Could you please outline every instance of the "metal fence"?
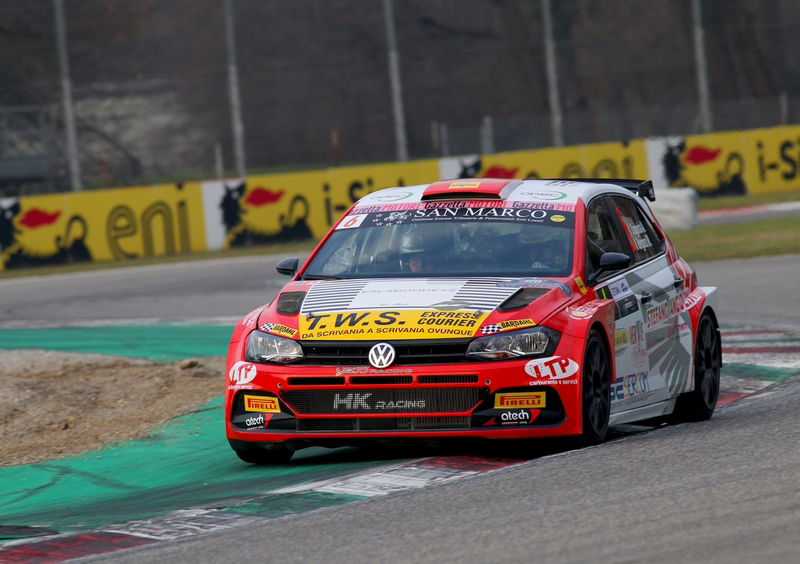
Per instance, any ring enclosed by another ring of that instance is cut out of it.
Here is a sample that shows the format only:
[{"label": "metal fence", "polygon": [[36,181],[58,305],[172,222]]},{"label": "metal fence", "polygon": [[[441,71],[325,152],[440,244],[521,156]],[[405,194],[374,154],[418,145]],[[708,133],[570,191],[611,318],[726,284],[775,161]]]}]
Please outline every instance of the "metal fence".
[{"label": "metal fence", "polygon": [[[554,136],[548,80],[557,80],[564,144],[575,144],[702,132],[692,4],[701,8],[713,130],[750,128],[800,122],[800,3],[793,0],[553,0],[331,0],[140,0],[58,0],[34,3],[0,2],[0,160],[0,196],[70,189],[62,96],[63,75],[59,74],[53,5],[63,1],[80,170],[84,187],[106,187],[237,174],[230,91],[231,68],[236,72],[244,131],[242,142],[248,172],[395,160],[397,154],[384,9],[393,9],[409,158],[416,158],[552,146]],[[552,13],[555,75],[548,75],[543,17],[547,9]],[[236,63],[226,45],[225,6],[230,5]],[[17,166],[29,159],[25,175]]]}]

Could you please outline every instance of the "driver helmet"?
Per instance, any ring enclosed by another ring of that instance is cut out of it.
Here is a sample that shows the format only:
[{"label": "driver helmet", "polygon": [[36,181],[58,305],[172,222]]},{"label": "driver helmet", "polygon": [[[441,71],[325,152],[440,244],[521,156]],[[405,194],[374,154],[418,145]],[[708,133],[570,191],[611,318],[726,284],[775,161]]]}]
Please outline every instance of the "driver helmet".
[{"label": "driver helmet", "polygon": [[430,233],[417,229],[408,232],[402,237],[399,250],[402,267],[406,270],[415,271],[431,271],[443,260],[443,254],[446,247],[446,240],[435,233]]},{"label": "driver helmet", "polygon": [[528,253],[546,259],[550,262],[551,257],[560,258],[566,261],[567,246],[566,244],[568,231],[563,229],[543,224],[529,224],[522,226],[518,234],[518,242]]}]

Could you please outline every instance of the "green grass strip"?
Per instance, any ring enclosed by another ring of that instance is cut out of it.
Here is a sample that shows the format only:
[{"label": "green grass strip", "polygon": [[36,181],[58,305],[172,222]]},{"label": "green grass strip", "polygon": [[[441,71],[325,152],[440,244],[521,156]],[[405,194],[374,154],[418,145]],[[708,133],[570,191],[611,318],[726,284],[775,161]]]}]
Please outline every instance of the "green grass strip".
[{"label": "green grass strip", "polygon": [[0,349],[42,349],[75,352],[98,353],[168,362],[190,357],[225,356],[233,327],[226,325],[197,326],[183,325],[128,325],[122,326],[41,328],[0,329]]},{"label": "green grass strip", "polygon": [[798,372],[796,369],[775,367],[764,366],[740,363],[726,363],[722,369],[721,375],[723,376],[741,379],[751,379],[778,382],[782,381],[792,376]]},{"label": "green grass strip", "polygon": [[[217,398],[201,409],[175,419],[146,438],[122,443],[82,456],[34,464],[0,468],[0,525],[46,527],[63,533],[163,515],[179,509],[202,506],[211,507],[237,497],[248,498],[274,489],[345,475],[371,467],[386,464],[386,460],[362,460],[350,449],[309,448],[297,453],[290,464],[275,466],[255,466],[240,461],[227,444],[224,433],[222,398]],[[321,497],[304,500],[298,495],[286,510],[290,512],[332,501]],[[280,508],[265,500],[259,510],[257,502],[246,504],[243,509],[266,514],[279,512]],[[332,500],[343,503],[349,499]]]},{"label": "green grass strip", "polygon": [[689,262],[796,253],[800,253],[800,215],[777,218],[726,224],[701,226],[690,230],[678,231],[671,231],[669,235],[681,256]]},{"label": "green grass strip", "polygon": [[222,511],[267,517],[271,518],[291,514],[300,513],[324,507],[338,505],[365,498],[366,497],[349,494],[339,494],[326,492],[306,491],[271,495],[222,508]]}]

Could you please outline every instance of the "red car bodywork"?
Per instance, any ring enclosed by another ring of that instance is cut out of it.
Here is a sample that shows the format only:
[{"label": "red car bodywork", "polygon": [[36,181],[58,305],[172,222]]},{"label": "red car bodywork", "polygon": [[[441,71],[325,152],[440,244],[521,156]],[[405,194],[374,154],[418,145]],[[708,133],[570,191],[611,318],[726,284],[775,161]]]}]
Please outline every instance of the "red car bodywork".
[{"label": "red car bodywork", "polygon": [[[443,363],[397,364],[381,370],[365,364],[299,362],[284,364],[246,361],[246,343],[251,332],[259,330],[301,342],[307,352],[316,339],[301,339],[309,327],[354,327],[405,319],[402,308],[373,308],[374,312],[335,309],[325,313],[279,313],[282,293],[306,297],[312,288],[339,287],[327,280],[306,280],[303,275],[328,239],[348,217],[361,221],[379,197],[374,193],[348,210],[272,302],[249,313],[235,327],[228,351],[225,411],[227,437],[234,444],[283,444],[295,448],[313,444],[342,444],[364,439],[441,437],[523,438],[579,435],[584,432],[583,378],[588,336],[593,331],[601,336],[607,352],[612,424],[671,413],[677,397],[694,390],[693,366],[696,331],[701,314],[712,311],[713,288],[699,288],[691,267],[680,258],[645,203],[637,203],[655,229],[663,249],[656,257],[592,285],[586,285],[587,258],[588,202],[603,196],[641,200],[626,187],[600,183],[493,180],[440,181],[426,187],[410,187],[414,204],[422,209],[427,198],[439,202],[450,194],[453,202],[465,200],[510,203],[567,194],[563,208],[574,214],[574,246],[568,275],[559,277],[509,277],[494,284],[520,292],[526,288],[536,297],[519,309],[477,311],[474,323],[467,314],[447,313],[447,309],[420,314],[415,323],[447,323],[464,328],[458,337],[448,336],[439,341],[464,343],[493,331],[504,332],[526,327],[547,327],[559,335],[555,348],[544,355],[490,361],[465,359]],[[657,260],[674,279],[672,294],[646,301],[653,292],[639,287],[639,274],[656,270]],[[362,341],[367,346],[383,341],[411,349],[435,339],[408,340],[394,336],[382,340],[378,335]],[[658,377],[647,353],[659,346],[670,347]],[[631,236],[640,237],[639,226],[627,219],[619,224]],[[332,340],[358,348],[362,339]],[[635,313],[619,312],[624,301]],[[535,196],[516,196],[525,188]],[[639,244],[631,238],[634,255]]]}]

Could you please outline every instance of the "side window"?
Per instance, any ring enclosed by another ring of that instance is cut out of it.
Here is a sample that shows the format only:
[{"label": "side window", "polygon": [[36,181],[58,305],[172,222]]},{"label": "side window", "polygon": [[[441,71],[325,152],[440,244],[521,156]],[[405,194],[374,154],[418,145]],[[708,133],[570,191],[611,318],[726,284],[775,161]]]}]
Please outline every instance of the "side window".
[{"label": "side window", "polygon": [[586,271],[587,277],[599,267],[600,256],[607,252],[617,252],[630,255],[627,245],[618,232],[606,197],[598,197],[590,202],[587,209],[587,224],[586,228],[587,234],[586,238],[587,258]]},{"label": "side window", "polygon": [[662,240],[653,226],[649,219],[639,207],[636,202],[629,198],[614,196],[611,200],[614,213],[619,221],[624,232],[627,252],[632,255],[634,262],[639,262],[647,260],[663,251],[664,245]]}]

